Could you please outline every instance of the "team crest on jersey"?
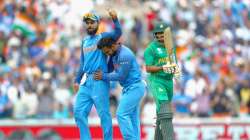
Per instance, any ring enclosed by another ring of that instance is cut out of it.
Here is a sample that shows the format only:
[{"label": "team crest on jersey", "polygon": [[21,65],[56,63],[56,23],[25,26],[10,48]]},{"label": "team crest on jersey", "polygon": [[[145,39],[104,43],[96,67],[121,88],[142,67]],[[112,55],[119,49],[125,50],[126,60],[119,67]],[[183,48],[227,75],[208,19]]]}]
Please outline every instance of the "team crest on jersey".
[{"label": "team crest on jersey", "polygon": [[157,48],[158,53],[163,53],[162,49],[161,48]]},{"label": "team crest on jersey", "polygon": [[159,87],[158,90],[159,92],[163,92],[164,90],[163,89]]}]

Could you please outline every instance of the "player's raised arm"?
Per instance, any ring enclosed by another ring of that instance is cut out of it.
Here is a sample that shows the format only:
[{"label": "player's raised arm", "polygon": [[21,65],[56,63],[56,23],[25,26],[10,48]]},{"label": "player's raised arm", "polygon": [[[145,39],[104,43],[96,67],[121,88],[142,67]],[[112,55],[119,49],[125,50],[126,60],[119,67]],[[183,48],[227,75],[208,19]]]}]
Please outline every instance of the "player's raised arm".
[{"label": "player's raised arm", "polygon": [[113,21],[113,22],[115,26],[114,31],[110,32],[105,32],[101,33],[103,38],[109,37],[117,41],[120,37],[122,35],[122,31],[120,23],[117,16],[117,12],[116,11],[112,9],[108,9],[107,12],[108,10],[109,15]]}]

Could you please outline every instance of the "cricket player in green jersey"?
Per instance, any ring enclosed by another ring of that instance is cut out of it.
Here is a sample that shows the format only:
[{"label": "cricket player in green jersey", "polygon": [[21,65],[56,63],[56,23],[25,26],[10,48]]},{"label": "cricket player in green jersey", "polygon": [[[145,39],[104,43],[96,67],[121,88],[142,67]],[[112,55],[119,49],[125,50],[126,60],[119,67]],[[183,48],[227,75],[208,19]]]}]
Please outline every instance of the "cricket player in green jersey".
[{"label": "cricket player in green jersey", "polygon": [[[169,26],[162,22],[155,24],[153,31],[154,40],[149,44],[144,53],[144,57],[146,65],[146,69],[149,74],[148,79],[147,78],[149,88],[154,98],[156,105],[156,110],[157,116],[156,123],[155,136],[155,140],[174,140],[174,133],[173,126],[172,122],[173,114],[171,107],[171,102],[173,94],[173,81],[174,73],[179,69],[177,65],[174,66],[170,64],[169,56],[168,56],[166,48],[164,45],[164,30]],[[173,50],[175,59],[176,59],[175,49]]]}]

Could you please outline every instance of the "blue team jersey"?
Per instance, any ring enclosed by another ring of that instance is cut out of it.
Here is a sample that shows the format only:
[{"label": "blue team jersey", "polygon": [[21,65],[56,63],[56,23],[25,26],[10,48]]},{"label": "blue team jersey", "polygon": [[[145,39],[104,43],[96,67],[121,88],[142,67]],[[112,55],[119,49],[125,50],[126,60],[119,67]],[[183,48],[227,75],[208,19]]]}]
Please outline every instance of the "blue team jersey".
[{"label": "blue team jersey", "polygon": [[102,34],[98,34],[100,35],[93,36],[89,36],[83,41],[82,46],[81,48],[84,56],[84,64],[82,68],[83,68],[84,73],[88,73],[89,74],[94,72],[100,69],[105,72],[107,72],[107,66],[106,55],[103,54],[101,50],[97,48],[97,44],[100,39],[102,38]]},{"label": "blue team jersey", "polygon": [[[111,58],[109,64],[109,72],[111,68],[112,69],[115,70],[111,73],[103,73],[103,78],[104,80],[115,81],[119,81],[120,84],[125,88],[134,83],[141,81],[141,72],[140,67],[136,60],[136,58],[132,51],[128,48],[122,45],[123,46],[120,46],[116,52]],[[111,64],[112,62],[112,66]]]},{"label": "blue team jersey", "polygon": [[77,75],[76,76],[75,82],[78,83],[80,83],[82,76],[84,73],[91,74],[98,70],[99,69],[105,72],[107,72],[107,62],[106,55],[103,54],[102,51],[97,48],[97,45],[100,39],[104,37],[110,37],[114,39],[114,40],[118,40],[122,33],[121,31],[121,27],[119,22],[118,19],[113,20],[113,21],[115,25],[115,28],[113,32],[106,32],[96,35],[87,36],[83,39],[81,47],[81,53],[80,64]]}]

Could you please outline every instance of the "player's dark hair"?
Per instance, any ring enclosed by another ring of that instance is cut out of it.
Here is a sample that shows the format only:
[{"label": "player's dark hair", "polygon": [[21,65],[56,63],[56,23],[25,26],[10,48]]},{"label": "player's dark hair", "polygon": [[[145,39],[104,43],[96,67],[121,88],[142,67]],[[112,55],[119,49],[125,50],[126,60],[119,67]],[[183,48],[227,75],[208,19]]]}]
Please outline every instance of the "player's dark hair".
[{"label": "player's dark hair", "polygon": [[112,38],[111,37],[107,37],[105,38],[100,39],[97,45],[98,49],[102,49],[104,47],[108,47],[117,42]]}]

